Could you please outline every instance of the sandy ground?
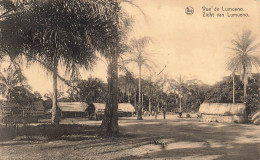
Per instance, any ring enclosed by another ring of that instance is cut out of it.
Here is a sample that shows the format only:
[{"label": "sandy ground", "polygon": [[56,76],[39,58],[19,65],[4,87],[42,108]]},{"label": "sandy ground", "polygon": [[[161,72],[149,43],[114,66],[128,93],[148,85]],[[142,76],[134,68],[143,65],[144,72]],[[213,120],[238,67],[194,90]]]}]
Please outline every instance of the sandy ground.
[{"label": "sandy ground", "polygon": [[[156,120],[154,117],[144,117],[144,121],[137,121],[135,117],[123,118],[119,119],[120,130],[121,134],[117,137],[109,138],[100,137],[95,135],[75,135],[54,141],[41,141],[17,139],[0,143],[0,159],[22,159],[26,160],[31,159],[53,159],[57,160],[62,159],[86,159],[105,160],[109,159],[124,160],[147,159],[186,159],[199,160],[204,159],[209,160],[213,159],[220,160],[224,159],[235,160],[256,160],[260,159],[260,126],[256,126],[249,124],[236,124],[208,123],[200,122],[195,118],[178,118],[177,115],[167,115],[166,120],[163,120],[160,114]],[[64,119],[61,123],[83,124],[93,126],[100,125],[101,121],[89,121],[85,119]]]}]

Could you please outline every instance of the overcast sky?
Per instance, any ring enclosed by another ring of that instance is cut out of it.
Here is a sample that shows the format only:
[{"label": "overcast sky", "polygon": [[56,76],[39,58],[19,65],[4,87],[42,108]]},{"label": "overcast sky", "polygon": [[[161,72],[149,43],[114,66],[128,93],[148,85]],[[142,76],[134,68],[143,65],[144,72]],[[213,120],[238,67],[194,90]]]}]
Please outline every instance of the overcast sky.
[{"label": "overcast sky", "polygon": [[[146,16],[143,16],[141,12],[135,7],[124,3],[123,8],[132,16],[135,21],[130,37],[134,37],[138,38],[148,36],[154,40],[147,47],[147,53],[154,53],[152,58],[157,65],[156,67],[159,71],[163,66],[167,65],[164,73],[172,77],[182,74],[188,77],[197,78],[208,84],[213,84],[217,81],[221,81],[222,77],[231,74],[225,68],[226,61],[231,54],[227,48],[230,40],[234,38],[234,34],[240,33],[244,30],[251,30],[256,34],[260,37],[260,9],[259,0],[138,0],[134,2],[142,9]],[[48,90],[52,91],[51,78],[47,79],[38,66],[35,66],[25,72],[33,89],[43,93]],[[90,74],[106,81],[106,64],[100,60],[92,73],[85,73],[83,78],[86,78]],[[248,14],[250,17],[227,17],[226,12],[220,11],[224,8],[243,8],[243,11],[231,13],[237,13]],[[220,8],[218,13],[224,13],[226,17],[216,17],[217,13],[213,11],[215,17],[203,17],[203,6],[214,9],[216,7]],[[193,15],[186,15],[185,8],[189,6],[194,9]],[[137,73],[135,68],[130,66],[130,70]]]}]

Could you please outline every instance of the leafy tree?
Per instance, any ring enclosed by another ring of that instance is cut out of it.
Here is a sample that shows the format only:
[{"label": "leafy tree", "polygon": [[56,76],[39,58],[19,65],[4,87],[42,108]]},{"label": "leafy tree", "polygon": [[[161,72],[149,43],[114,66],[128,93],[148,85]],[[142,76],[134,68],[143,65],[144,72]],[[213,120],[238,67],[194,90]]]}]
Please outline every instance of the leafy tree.
[{"label": "leafy tree", "polygon": [[126,102],[130,103],[131,97],[131,96],[134,92],[136,87],[136,80],[133,76],[132,73],[127,70],[125,70],[125,75],[123,75],[119,76],[119,88],[122,93],[123,93],[124,97],[126,97],[126,99],[128,100],[124,100],[124,102],[128,101]]},{"label": "leafy tree", "polygon": [[[260,80],[258,76],[260,74],[253,74],[251,79],[249,77],[247,91],[247,96],[243,96],[243,85],[241,81],[239,80],[239,76],[235,76],[235,84],[236,84],[235,88],[236,92],[235,97],[235,103],[246,103],[247,108],[250,112],[254,112],[259,109],[259,105],[260,103],[259,98],[260,94],[259,89],[260,85],[258,84]],[[218,103],[232,103],[233,99],[233,78],[229,77],[224,77],[222,81],[221,81],[209,88],[208,92],[206,94],[205,100],[209,102]]]},{"label": "leafy tree", "polygon": [[[78,101],[90,103],[97,102],[102,103],[106,101],[107,95],[107,91],[106,84],[101,81],[100,79],[96,78],[88,78],[88,80],[82,80],[78,81],[76,86],[74,87],[73,92],[70,92],[70,94],[71,100],[76,101]],[[70,88],[69,90],[71,90]]]},{"label": "leafy tree", "polygon": [[233,56],[230,58],[228,63],[227,64],[227,69],[231,70],[233,73],[238,72],[239,72],[244,85],[244,96],[248,95],[247,94],[247,91],[248,77],[253,67],[257,67],[256,68],[260,66],[260,59],[258,56],[252,55],[253,53],[257,52],[257,48],[258,50],[260,44],[259,43],[255,44],[256,37],[254,34],[253,36],[251,31],[243,31],[242,35],[237,35],[236,38],[231,41],[231,45],[232,45],[229,49],[233,52]]},{"label": "leafy tree", "polygon": [[19,74],[17,70],[15,70],[13,64],[11,63],[7,69],[2,72],[0,72],[0,90],[3,97],[6,97],[9,102],[13,100],[13,95],[12,95],[17,87],[21,87],[30,89],[30,87],[27,83],[27,79],[23,75]]},{"label": "leafy tree", "polygon": [[[179,111],[182,112],[182,103],[183,98],[187,100],[188,100],[188,97],[192,94],[191,89],[196,86],[202,84],[202,82],[200,80],[194,79],[187,80],[185,76],[183,76],[179,75],[176,79],[172,79],[170,82],[170,86],[173,91],[177,94],[178,94],[179,99],[179,103],[180,107]],[[194,88],[193,92],[195,91],[199,91]],[[198,96],[197,94],[198,97],[200,93],[198,92],[197,92]],[[203,96],[203,93],[202,95],[199,96]]]},{"label": "leafy tree", "polygon": [[42,98],[42,94],[41,96],[40,92],[36,91],[33,92],[35,93],[33,93],[35,98],[39,100],[43,99]]}]

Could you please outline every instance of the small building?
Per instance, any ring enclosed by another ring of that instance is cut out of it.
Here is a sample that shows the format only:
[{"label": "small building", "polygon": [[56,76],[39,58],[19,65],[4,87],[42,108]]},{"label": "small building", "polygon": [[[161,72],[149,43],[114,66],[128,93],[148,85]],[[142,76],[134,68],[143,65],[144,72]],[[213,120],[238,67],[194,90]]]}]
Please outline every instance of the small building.
[{"label": "small building", "polygon": [[135,110],[132,104],[128,103],[119,103],[118,106],[118,112],[119,116],[125,117],[125,116],[129,117],[132,116],[135,111]]},{"label": "small building", "polygon": [[15,123],[25,123],[38,122],[38,119],[43,116],[45,115],[44,108],[42,101],[35,101],[30,104],[26,105],[24,105],[16,103],[1,102],[0,107],[0,118],[2,122],[6,121],[5,123],[9,123],[7,121],[15,121]]},{"label": "small building", "polygon": [[[90,119],[94,119],[99,120],[103,119],[103,118],[105,111],[106,104],[104,103],[93,103],[93,106],[91,105],[88,106],[92,108],[93,109],[88,109],[88,110],[90,114]],[[128,116],[132,116],[135,111],[134,107],[129,103],[119,103],[118,106],[118,116],[121,117]]]},{"label": "small building", "polygon": [[87,112],[88,104],[84,102],[58,102],[57,104],[62,118],[63,117],[85,117],[87,116]]},{"label": "small building", "polygon": [[246,105],[242,103],[233,104],[229,103],[207,103],[205,102],[200,105],[200,107],[199,112],[201,121],[210,122],[218,122],[237,123],[243,123],[247,121],[248,117],[246,111]]},{"label": "small building", "polygon": [[258,125],[260,125],[260,111],[256,112],[252,117],[252,120],[253,124]]}]

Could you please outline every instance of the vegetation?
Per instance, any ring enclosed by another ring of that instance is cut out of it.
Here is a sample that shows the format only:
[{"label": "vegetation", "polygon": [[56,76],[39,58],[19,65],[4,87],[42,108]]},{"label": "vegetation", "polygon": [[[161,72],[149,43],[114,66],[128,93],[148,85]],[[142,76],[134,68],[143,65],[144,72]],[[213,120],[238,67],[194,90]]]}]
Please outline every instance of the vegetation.
[{"label": "vegetation", "polygon": [[70,88],[67,92],[69,93],[69,97],[68,101],[73,102],[83,102],[92,103],[94,102],[99,103],[103,103],[106,101],[107,95],[107,84],[106,84],[101,80],[97,78],[88,78],[88,80],[83,80],[77,81],[76,85]]},{"label": "vegetation", "polygon": [[144,66],[151,70],[151,65],[148,65],[152,62],[151,61],[145,52],[145,48],[148,44],[150,42],[150,38],[146,37],[144,37],[137,40],[135,39],[131,40],[128,51],[131,55],[130,58],[124,60],[124,63],[127,64],[133,62],[131,63],[136,63],[138,67],[139,76],[138,81],[138,86],[139,90],[138,95],[138,115],[137,119],[140,120],[142,120],[142,111],[141,98],[142,86],[141,88],[142,71],[142,67]]},{"label": "vegetation", "polygon": [[[239,76],[235,76],[235,88],[236,92],[235,97],[235,103],[246,103],[248,108],[248,113],[253,113],[260,109],[259,106],[260,102],[258,97],[260,96],[259,87],[260,87],[259,82],[259,74],[252,74],[252,78],[249,78],[247,88],[247,95],[246,97],[243,95],[244,87],[243,83],[240,81]],[[218,103],[232,103],[233,101],[233,78],[231,77],[224,77],[223,80],[214,85],[210,87],[205,96],[205,100],[209,102]]]},{"label": "vegetation", "polygon": [[229,49],[232,51],[233,55],[229,60],[227,64],[227,68],[233,73],[238,72],[240,75],[241,80],[243,81],[244,87],[244,96],[247,96],[247,91],[248,77],[251,73],[253,67],[257,67],[256,68],[260,66],[260,58],[257,56],[253,55],[253,53],[256,53],[260,45],[259,43],[255,43],[256,39],[256,38],[255,34],[254,36],[251,31],[242,31],[244,32],[240,35],[236,35],[236,38],[231,41],[231,45],[232,45]]}]

